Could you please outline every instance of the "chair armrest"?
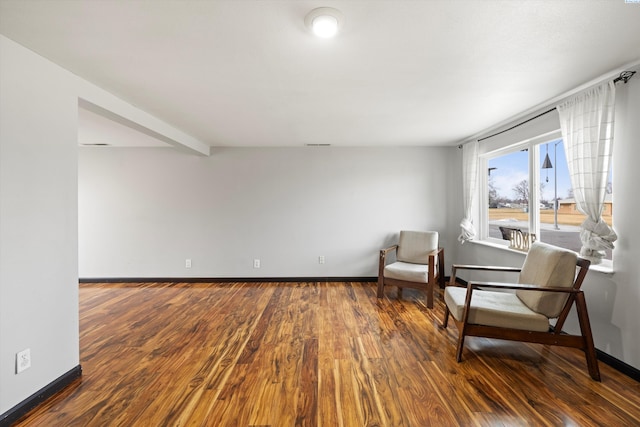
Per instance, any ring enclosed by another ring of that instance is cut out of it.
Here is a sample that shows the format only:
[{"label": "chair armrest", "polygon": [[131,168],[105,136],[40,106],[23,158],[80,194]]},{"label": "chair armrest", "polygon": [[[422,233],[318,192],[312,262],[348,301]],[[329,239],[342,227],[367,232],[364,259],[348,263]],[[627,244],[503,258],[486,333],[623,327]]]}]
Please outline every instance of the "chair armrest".
[{"label": "chair armrest", "polygon": [[427,255],[431,257],[435,257],[439,256],[439,254],[444,252],[444,248],[440,247],[428,253]]},{"label": "chair armrest", "polygon": [[451,267],[457,269],[476,270],[489,271],[512,272],[520,272],[521,268],[517,267],[513,267],[491,266],[469,265],[459,264],[455,264]]},{"label": "chair armrest", "polygon": [[397,244],[390,247],[386,248],[380,250],[380,255],[382,258],[383,254],[385,257],[387,253],[394,250],[398,250],[396,249],[400,246],[398,245]]},{"label": "chair armrest", "polygon": [[[445,285],[445,278],[443,273],[444,267],[444,247],[439,247],[432,251],[427,254],[429,258],[429,274],[435,274],[436,268],[437,265],[437,274],[439,286],[444,289]],[[433,263],[430,261],[433,260]]]},{"label": "chair armrest", "polygon": [[475,289],[480,288],[516,290],[539,291],[565,293],[580,293],[582,290],[569,287],[545,287],[528,284],[507,283],[495,282],[475,282],[469,282],[468,287]]},{"label": "chair armrest", "polygon": [[386,264],[386,259],[387,253],[395,250],[399,247],[397,244],[390,247],[386,248],[380,250],[379,261],[379,266],[378,277],[380,278],[382,277],[384,268]]},{"label": "chair armrest", "polygon": [[457,270],[469,270],[484,271],[507,272],[520,272],[522,268],[516,267],[488,266],[476,265],[457,264],[453,264],[452,267],[450,279],[448,286],[456,286],[456,274]]}]

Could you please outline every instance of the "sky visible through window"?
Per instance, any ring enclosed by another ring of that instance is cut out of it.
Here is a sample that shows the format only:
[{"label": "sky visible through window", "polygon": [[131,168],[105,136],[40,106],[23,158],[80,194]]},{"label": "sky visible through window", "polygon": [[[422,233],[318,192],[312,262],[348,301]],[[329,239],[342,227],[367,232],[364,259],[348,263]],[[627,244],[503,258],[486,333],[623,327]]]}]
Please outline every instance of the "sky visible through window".
[{"label": "sky visible through window", "polygon": [[[540,182],[545,185],[542,195],[543,200],[550,201],[554,200],[554,177],[557,172],[557,197],[562,200],[568,198],[571,185],[562,139],[558,139],[540,145]],[[498,196],[510,199],[516,198],[512,187],[516,184],[529,179],[528,166],[528,151],[520,151],[507,156],[502,156],[489,160],[489,168],[496,168],[490,172]],[[547,153],[547,149],[553,168],[547,169],[541,168]]]}]

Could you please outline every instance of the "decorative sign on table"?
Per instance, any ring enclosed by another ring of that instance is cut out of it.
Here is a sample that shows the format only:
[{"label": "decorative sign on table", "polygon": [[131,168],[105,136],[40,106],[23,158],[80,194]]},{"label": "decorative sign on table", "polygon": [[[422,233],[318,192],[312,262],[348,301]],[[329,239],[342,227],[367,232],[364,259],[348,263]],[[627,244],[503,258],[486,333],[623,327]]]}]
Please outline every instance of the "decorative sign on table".
[{"label": "decorative sign on table", "polygon": [[522,232],[521,230],[511,230],[510,241],[509,248],[521,251],[527,252],[532,244],[536,241],[536,235],[531,233]]}]

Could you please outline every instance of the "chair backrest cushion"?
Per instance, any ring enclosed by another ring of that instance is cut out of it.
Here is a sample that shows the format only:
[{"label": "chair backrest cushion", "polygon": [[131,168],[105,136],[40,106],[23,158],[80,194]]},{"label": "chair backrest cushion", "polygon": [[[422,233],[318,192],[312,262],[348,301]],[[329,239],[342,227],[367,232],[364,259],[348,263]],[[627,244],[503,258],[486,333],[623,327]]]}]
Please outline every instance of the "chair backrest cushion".
[{"label": "chair backrest cushion", "polygon": [[[572,287],[576,274],[577,254],[571,251],[536,241],[529,250],[519,277],[518,283],[535,285],[542,287]],[[533,291],[526,291],[518,290],[516,294],[520,300],[532,310],[544,315],[549,318],[554,318],[558,317],[569,295],[555,292]]]},{"label": "chair backrest cushion", "polygon": [[397,253],[397,261],[419,264],[428,264],[428,254],[438,248],[438,232],[432,231],[401,231],[400,234]]}]

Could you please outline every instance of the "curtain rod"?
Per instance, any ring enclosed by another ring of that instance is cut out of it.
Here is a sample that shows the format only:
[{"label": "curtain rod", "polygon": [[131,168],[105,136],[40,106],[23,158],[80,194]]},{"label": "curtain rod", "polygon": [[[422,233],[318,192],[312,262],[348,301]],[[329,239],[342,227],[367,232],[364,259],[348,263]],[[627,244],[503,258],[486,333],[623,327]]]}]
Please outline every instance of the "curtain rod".
[{"label": "curtain rod", "polygon": [[[547,114],[551,112],[556,110],[556,106],[550,109],[526,120],[519,123],[508,128],[477,140],[478,142],[494,137],[518,127]],[[613,80],[614,84],[620,81],[622,81],[626,84],[630,78],[632,78],[636,71],[622,71],[620,75]]]},{"label": "curtain rod", "polygon": [[510,127],[501,131],[495,133],[491,135],[481,138],[478,139],[478,142],[488,139],[509,131],[513,129],[523,125],[529,122],[556,110],[556,107],[554,107],[550,109],[526,120]]}]

